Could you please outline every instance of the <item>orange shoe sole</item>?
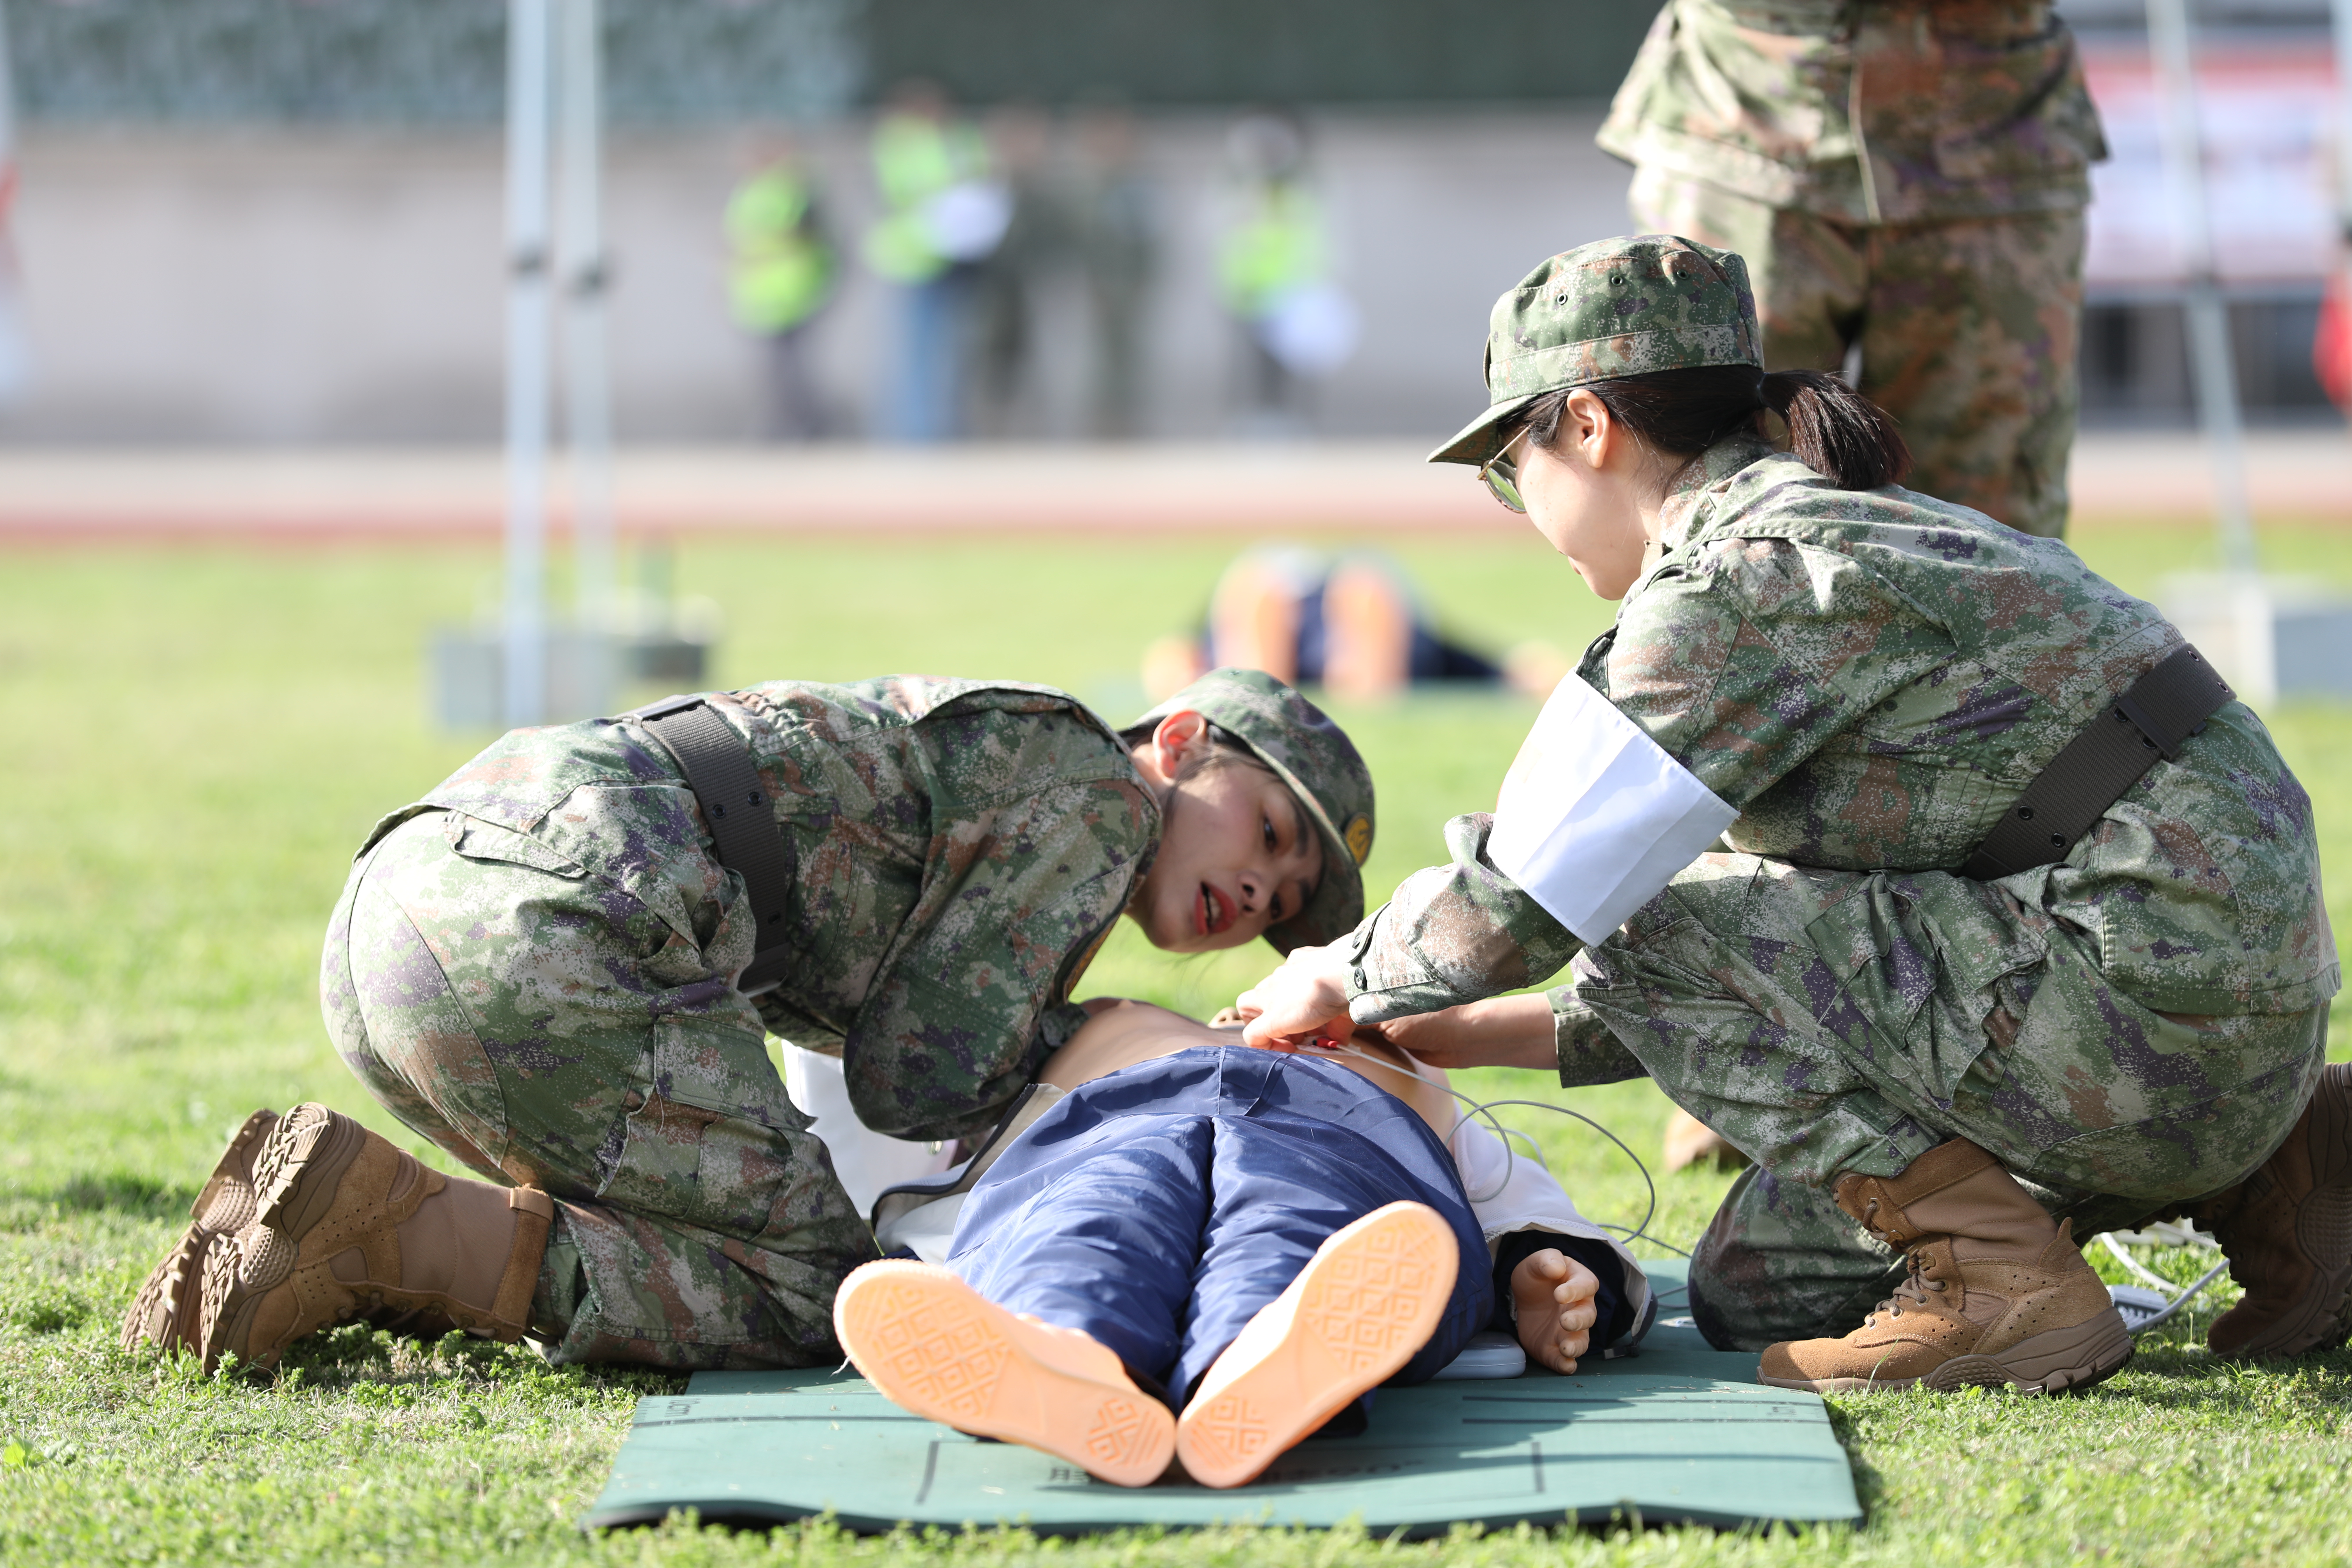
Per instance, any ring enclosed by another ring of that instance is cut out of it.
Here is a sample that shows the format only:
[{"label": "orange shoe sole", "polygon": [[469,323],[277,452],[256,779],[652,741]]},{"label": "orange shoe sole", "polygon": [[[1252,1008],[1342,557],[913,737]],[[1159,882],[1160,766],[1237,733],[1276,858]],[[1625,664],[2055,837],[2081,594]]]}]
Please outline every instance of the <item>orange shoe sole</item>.
[{"label": "orange shoe sole", "polygon": [[1428,1205],[1402,1201],[1374,1211],[1330,1236],[1283,1295],[1265,1308],[1212,1368],[1176,1425],[1176,1456],[1194,1480],[1212,1488],[1231,1488],[1254,1479],[1282,1453],[1312,1434],[1355,1398],[1395,1374],[1426,1343],[1446,1310],[1460,1265],[1460,1244],[1451,1226]]},{"label": "orange shoe sole", "polygon": [[[1025,1321],[990,1301],[949,1270],[923,1263],[887,1261],[865,1265],[851,1274],[835,1297],[835,1321],[840,1343],[859,1370],[885,1396],[914,1414],[973,1435],[1015,1442],[1068,1462],[1113,1485],[1147,1486],[1164,1474],[1174,1449],[1174,1421],[1163,1405],[1133,1386],[1108,1349]],[[1099,1366],[1088,1366],[1087,1346],[1100,1352]]]}]

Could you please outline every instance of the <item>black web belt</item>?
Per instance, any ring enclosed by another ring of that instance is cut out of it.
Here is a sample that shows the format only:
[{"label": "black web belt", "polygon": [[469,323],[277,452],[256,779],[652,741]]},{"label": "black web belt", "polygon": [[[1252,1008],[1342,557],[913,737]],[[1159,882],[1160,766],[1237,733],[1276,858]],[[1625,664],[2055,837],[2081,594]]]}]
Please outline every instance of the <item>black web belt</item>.
[{"label": "black web belt", "polygon": [[2141,676],[2050,762],[1984,839],[1960,873],[1970,879],[1987,881],[2063,859],[2080,837],[2161,758],[2177,761],[2182,743],[2235,694],[2194,647],[2184,646]]},{"label": "black web belt", "polygon": [[794,856],[780,827],[747,742],[698,696],[671,697],[631,713],[670,752],[684,773],[713,836],[719,861],[744,880],[755,923],[755,953],[736,984],[742,993],[752,995],[782,982],[789,955],[786,904],[794,879]]}]

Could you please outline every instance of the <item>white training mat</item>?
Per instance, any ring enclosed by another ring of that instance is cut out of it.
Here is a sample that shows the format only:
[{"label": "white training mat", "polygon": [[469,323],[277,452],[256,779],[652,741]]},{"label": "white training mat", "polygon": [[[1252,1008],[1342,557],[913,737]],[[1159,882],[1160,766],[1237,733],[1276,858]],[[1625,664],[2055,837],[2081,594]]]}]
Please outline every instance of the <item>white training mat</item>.
[{"label": "white training mat", "polygon": [[1583,680],[1571,672],[1559,683],[1524,742],[1502,787],[1488,851],[1494,864],[1588,945],[1603,941],[1710,846],[1739,815]]}]

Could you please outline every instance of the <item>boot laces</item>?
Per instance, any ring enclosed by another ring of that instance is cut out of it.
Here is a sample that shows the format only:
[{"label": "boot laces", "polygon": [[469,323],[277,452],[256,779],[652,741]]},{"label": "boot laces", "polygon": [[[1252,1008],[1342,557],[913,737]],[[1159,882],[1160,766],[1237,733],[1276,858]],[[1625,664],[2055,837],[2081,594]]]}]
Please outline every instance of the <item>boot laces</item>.
[{"label": "boot laces", "polygon": [[1940,1294],[1948,1289],[1948,1281],[1926,1274],[1925,1248],[1916,1248],[1906,1255],[1907,1270],[1906,1279],[1895,1288],[1892,1295],[1881,1302],[1865,1320],[1866,1323],[1874,1321],[1879,1312],[1885,1312],[1890,1319],[1900,1318],[1906,1301],[1920,1310],[1927,1310],[1929,1293]]}]

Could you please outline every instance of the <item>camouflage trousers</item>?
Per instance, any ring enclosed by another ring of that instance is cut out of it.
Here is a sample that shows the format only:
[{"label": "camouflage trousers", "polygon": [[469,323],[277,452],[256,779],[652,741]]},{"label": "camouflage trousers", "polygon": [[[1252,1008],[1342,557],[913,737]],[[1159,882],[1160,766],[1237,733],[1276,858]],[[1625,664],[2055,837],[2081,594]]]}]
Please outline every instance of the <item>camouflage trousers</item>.
[{"label": "camouflage trousers", "polygon": [[761,1019],[725,975],[681,968],[667,925],[625,892],[556,860],[534,841],[463,815],[436,811],[404,822],[362,856],[331,919],[322,967],[322,1007],[341,1057],[369,1090],[405,1124],[486,1177],[546,1189],[558,1205],[533,1308],[533,1326],[559,1362],[635,1362],[682,1369],[808,1366],[837,1360],[830,1311],[839,1279],[875,1253],[869,1235],[767,1056]]},{"label": "camouflage trousers", "polygon": [[1851,345],[1860,345],[1860,389],[1895,416],[1916,459],[1908,488],[1978,510],[2027,533],[2061,538],[2068,517],[2067,467],[2077,417],[2084,221],[2079,210],[2024,213],[1988,218],[1857,226],[1770,205],[1699,180],[1646,166],[1637,171],[1628,201],[1636,226],[1734,250],[1745,258],[1756,294],[1767,368],[1840,371]]},{"label": "camouflage trousers", "polygon": [[1853,1328],[1901,1276],[1901,1261],[1836,1208],[1828,1188],[1843,1172],[1894,1175],[1931,1147],[1958,1136],[1982,1145],[2081,1235],[2129,1226],[2234,1184],[2267,1158],[2293,1127],[2325,1061],[2326,1011],[2196,1018],[2155,1012],[2109,985],[2098,966],[2098,943],[1990,886],[1944,874],[1820,872],[1748,855],[1705,855],[1607,942],[1578,955],[1571,991],[1557,997],[1564,1082],[1600,1082],[1642,1075],[1757,1162],[1726,1200],[1694,1254],[1692,1312],[1713,1343],[1739,1350]]}]

